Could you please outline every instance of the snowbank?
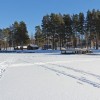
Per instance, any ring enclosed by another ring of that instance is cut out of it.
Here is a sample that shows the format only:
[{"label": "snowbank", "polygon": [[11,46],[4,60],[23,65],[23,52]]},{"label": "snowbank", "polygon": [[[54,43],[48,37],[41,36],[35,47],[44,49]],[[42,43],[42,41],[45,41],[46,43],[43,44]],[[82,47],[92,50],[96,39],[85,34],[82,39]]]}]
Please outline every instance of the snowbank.
[{"label": "snowbank", "polygon": [[0,51],[0,53],[53,53],[60,52],[60,50],[4,50]]}]

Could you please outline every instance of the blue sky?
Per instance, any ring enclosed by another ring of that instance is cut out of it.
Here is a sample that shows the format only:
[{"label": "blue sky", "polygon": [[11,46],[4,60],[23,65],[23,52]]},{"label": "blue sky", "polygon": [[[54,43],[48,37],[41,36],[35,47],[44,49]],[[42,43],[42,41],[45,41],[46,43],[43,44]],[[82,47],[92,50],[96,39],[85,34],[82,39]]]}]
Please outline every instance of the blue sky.
[{"label": "blue sky", "polygon": [[35,32],[35,26],[37,25],[41,25],[41,21],[44,15],[52,13],[70,14],[74,14],[77,13],[82,12],[86,13],[88,9],[90,10],[95,9],[99,9],[100,11],[100,0],[0,0],[0,28],[4,28],[8,27],[13,23],[15,22],[13,21],[25,21],[25,22],[27,25],[28,30],[29,34],[31,34]]}]

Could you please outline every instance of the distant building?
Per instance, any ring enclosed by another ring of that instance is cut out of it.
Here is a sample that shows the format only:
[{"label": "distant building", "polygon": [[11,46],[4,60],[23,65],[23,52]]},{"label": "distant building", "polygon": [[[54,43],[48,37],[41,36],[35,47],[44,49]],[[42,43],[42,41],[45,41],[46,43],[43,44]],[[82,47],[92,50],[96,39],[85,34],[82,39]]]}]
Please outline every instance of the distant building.
[{"label": "distant building", "polygon": [[36,45],[30,44],[27,46],[27,50],[35,50],[40,48]]},{"label": "distant building", "polygon": [[28,46],[17,46],[13,49],[16,50],[35,50],[40,48],[36,45],[29,44]]}]

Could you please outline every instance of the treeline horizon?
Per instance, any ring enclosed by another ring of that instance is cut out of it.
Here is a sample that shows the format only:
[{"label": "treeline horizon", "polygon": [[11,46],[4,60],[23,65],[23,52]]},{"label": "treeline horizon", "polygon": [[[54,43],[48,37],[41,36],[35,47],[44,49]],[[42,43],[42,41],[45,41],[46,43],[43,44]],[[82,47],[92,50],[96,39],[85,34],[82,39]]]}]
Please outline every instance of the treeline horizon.
[{"label": "treeline horizon", "polygon": [[68,14],[63,14],[63,15],[59,13],[59,14],[54,13],[48,14],[44,16],[43,17],[41,26],[36,26],[35,29],[35,34],[36,44],[40,45],[41,47],[44,44],[52,44],[52,48],[55,49],[56,49],[57,46],[64,47],[67,43],[71,42],[72,43],[72,47],[79,47],[83,48],[84,47],[91,48],[91,46],[97,49],[98,49],[100,42],[99,44],[100,38],[100,11],[98,10],[93,9],[93,10],[90,11],[89,9],[87,12],[87,14],[83,15],[85,14],[81,12],[78,14],[72,14],[74,15]]},{"label": "treeline horizon", "polygon": [[[87,14],[85,14],[81,12],[77,14],[63,14],[63,15],[59,13],[60,14],[53,13],[45,15],[41,21],[41,26],[39,26],[39,25],[35,27],[35,34],[33,34],[35,39],[35,44],[36,44],[41,47],[46,44],[47,45],[52,45],[52,49],[57,49],[57,47],[60,47],[61,50],[61,47],[67,47],[69,44],[70,46],[75,48],[79,47],[81,48],[85,47],[89,48],[93,47],[96,49],[98,49],[100,45],[100,11],[98,10],[93,9],[93,10],[90,11],[89,9],[87,12]],[[12,25],[6,28],[2,29],[0,29],[0,48],[14,47],[19,45],[23,46],[24,45],[30,44],[33,38],[34,37],[29,36],[27,29],[27,26],[24,21],[19,21],[21,22],[15,21]]]},{"label": "treeline horizon", "polygon": [[0,49],[3,48],[5,49],[3,50],[7,50],[8,47],[14,47],[20,45],[22,46],[29,43],[30,41],[29,35],[27,29],[27,27],[24,21],[20,21],[20,22],[15,21],[12,25],[6,28],[2,29],[0,29]]}]

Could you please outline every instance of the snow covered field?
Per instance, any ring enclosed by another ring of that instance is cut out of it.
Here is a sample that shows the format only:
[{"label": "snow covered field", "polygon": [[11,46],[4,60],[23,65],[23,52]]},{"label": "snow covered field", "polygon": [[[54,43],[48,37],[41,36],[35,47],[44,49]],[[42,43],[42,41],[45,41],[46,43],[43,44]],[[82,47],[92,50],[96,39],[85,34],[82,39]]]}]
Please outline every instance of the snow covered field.
[{"label": "snow covered field", "polygon": [[0,100],[100,100],[100,54],[88,55],[62,55],[58,52],[59,53],[9,53],[5,54],[5,53],[0,54]]}]

